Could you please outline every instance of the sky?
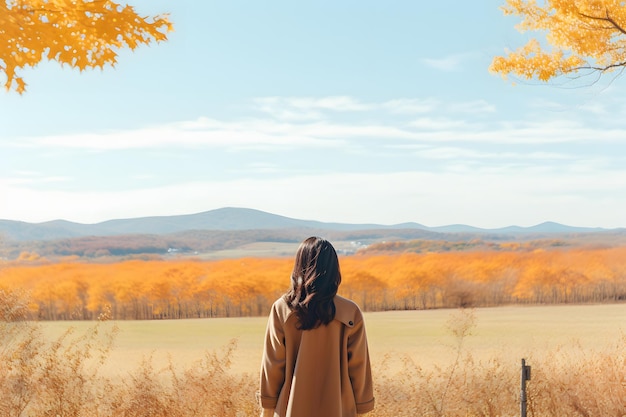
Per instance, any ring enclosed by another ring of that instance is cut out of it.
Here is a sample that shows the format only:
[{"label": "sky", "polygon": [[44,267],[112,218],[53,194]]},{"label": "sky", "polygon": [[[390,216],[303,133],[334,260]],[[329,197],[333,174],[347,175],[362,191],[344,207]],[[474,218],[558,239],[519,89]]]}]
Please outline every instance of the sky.
[{"label": "sky", "polygon": [[167,42],[120,53],[116,67],[82,72],[49,61],[21,72],[28,85],[25,95],[0,90],[0,219],[40,222],[61,219],[90,224],[111,219],[190,214],[226,207],[246,207],[294,218],[328,222],[393,224],[415,222],[430,226],[465,224],[480,227],[530,226],[549,221],[575,226],[614,228],[626,226],[626,78],[559,80],[548,85],[502,78],[487,71],[493,57],[524,44],[530,35],[515,31],[516,18],[501,15],[501,1],[462,2],[341,0],[292,1],[134,0],[130,3],[145,16],[169,11],[174,28]]}]

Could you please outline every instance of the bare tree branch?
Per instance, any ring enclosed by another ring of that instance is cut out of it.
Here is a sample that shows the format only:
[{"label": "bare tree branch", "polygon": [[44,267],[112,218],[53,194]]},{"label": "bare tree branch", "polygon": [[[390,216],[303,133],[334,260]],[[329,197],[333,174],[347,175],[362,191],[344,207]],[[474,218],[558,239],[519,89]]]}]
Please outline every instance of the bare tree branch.
[{"label": "bare tree branch", "polygon": [[605,28],[608,29],[616,29],[623,34],[626,35],[626,29],[619,25],[615,20],[610,17],[608,10],[605,10],[606,14],[606,17],[601,17],[588,15],[581,12],[579,12],[579,15],[589,19],[601,21],[608,22],[612,25],[610,28]]},{"label": "bare tree branch", "polygon": [[574,68],[572,69],[576,71],[581,70],[593,70],[603,72],[605,72],[618,67],[626,67],[626,61],[621,61],[623,62],[620,62],[609,65],[603,67],[591,66],[583,66]]}]

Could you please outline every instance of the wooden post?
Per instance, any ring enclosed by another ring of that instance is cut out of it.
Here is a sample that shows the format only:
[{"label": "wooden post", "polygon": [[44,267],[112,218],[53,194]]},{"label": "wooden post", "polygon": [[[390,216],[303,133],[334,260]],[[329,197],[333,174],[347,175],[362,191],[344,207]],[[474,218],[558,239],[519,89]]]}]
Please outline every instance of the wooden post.
[{"label": "wooden post", "polygon": [[531,367],[525,364],[525,359],[522,359],[521,362],[522,365],[521,370],[521,384],[520,405],[521,417],[527,417],[527,403],[526,386],[526,382],[531,379]]}]

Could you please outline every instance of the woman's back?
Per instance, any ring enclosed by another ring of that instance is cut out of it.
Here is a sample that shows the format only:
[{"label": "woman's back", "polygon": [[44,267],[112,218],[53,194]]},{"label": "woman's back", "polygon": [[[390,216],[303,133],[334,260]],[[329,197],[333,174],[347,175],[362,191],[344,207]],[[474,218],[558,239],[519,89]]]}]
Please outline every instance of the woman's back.
[{"label": "woman's back", "polygon": [[282,297],[274,303],[268,324],[261,373],[261,396],[263,408],[275,408],[275,415],[281,416],[306,417],[313,416],[336,417],[353,416],[371,411],[374,405],[373,389],[371,379],[371,371],[363,318],[358,306],[351,301],[336,295],[333,300],[336,308],[335,319],[325,326],[319,326],[310,330],[298,330],[297,317]]},{"label": "woman's back", "polygon": [[303,241],[297,251],[291,278],[291,286],[284,296],[273,304],[266,331],[260,383],[261,404],[264,416],[271,415],[282,417],[350,417],[372,411],[374,404],[371,373],[367,343],[362,314],[356,303],[336,295],[341,281],[338,258],[335,250],[329,242],[319,237],[310,237]]}]

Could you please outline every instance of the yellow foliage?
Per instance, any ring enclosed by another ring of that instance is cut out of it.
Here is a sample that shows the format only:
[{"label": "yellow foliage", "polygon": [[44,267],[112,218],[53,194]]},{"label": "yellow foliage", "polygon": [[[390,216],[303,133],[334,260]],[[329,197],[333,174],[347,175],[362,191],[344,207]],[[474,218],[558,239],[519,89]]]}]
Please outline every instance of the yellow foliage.
[{"label": "yellow foliage", "polygon": [[24,262],[28,262],[40,260],[41,259],[40,255],[34,252],[30,252],[24,251],[25,252],[21,252],[18,258],[18,261]]},{"label": "yellow foliage", "polygon": [[500,74],[504,77],[511,74],[527,79],[536,78],[544,82],[564,74],[572,74],[587,70],[603,72],[626,66],[626,6],[622,0],[546,0],[540,3],[533,0],[506,0],[506,4],[502,9],[505,15],[521,16],[522,22],[515,27],[520,31],[534,31],[545,35],[546,44],[542,44],[536,39],[530,39],[526,45],[514,51],[508,51],[505,56],[498,56],[494,58],[490,67],[491,72]]},{"label": "yellow foliage", "polygon": [[[485,251],[363,256],[341,257],[342,282],[338,293],[354,300],[366,310],[424,309],[463,306],[489,306],[513,303],[618,302],[626,297],[626,247],[610,248],[580,248],[564,250],[520,251]],[[129,261],[101,264],[73,262],[49,263],[28,263],[20,261],[0,267],[0,289],[25,291],[32,295],[34,316],[47,320],[94,319],[101,316],[116,319],[182,318],[266,315],[272,302],[288,289],[293,262],[291,258],[244,258],[213,261],[186,260],[152,261]]]},{"label": "yellow foliage", "polygon": [[0,71],[6,75],[5,88],[23,93],[26,85],[22,77],[17,74],[19,70],[29,66],[33,67],[45,58],[82,70],[116,64],[117,50],[127,47],[133,50],[141,44],[166,40],[166,33],[172,30],[172,26],[167,16],[141,17],[131,6],[119,4],[109,0],[9,0],[0,2]]}]

